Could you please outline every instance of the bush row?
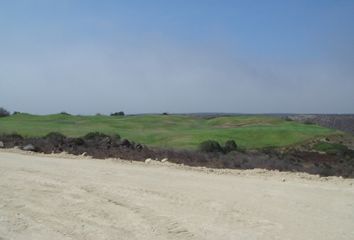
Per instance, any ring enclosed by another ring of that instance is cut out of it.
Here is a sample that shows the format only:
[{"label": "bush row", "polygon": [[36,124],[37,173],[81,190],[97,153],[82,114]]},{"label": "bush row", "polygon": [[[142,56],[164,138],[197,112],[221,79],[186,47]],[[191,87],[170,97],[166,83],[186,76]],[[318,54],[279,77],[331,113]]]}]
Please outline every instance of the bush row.
[{"label": "bush row", "polygon": [[230,152],[238,150],[237,149],[237,145],[235,141],[234,140],[230,140],[226,141],[224,146],[221,146],[220,143],[214,140],[205,140],[207,141],[203,141],[199,146],[199,150],[203,152],[212,153],[224,153],[226,154]]}]

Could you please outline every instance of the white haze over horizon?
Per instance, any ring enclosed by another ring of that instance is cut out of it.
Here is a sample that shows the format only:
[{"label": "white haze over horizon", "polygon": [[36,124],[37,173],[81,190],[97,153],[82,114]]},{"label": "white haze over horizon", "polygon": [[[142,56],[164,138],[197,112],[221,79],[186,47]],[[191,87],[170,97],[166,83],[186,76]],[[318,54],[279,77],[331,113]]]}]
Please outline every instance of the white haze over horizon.
[{"label": "white haze over horizon", "polygon": [[354,84],[351,76],[335,70],[339,66],[318,66],[305,63],[259,63],[243,61],[235,58],[222,51],[210,53],[201,49],[177,49],[165,46],[130,49],[115,49],[92,46],[73,46],[59,51],[37,52],[34,58],[32,54],[16,56],[12,54],[0,63],[5,71],[1,71],[1,104],[13,111],[21,111],[40,114],[54,113],[62,111],[80,114],[108,113],[122,110],[128,113],[152,113],[167,112],[180,113],[203,112],[260,113],[353,113],[352,109]]},{"label": "white haze over horizon", "polygon": [[[105,37],[71,37],[78,33],[68,30],[66,24],[50,30],[39,27],[28,34],[24,27],[9,26],[6,22],[2,26],[8,26],[1,30],[0,47],[0,105],[11,111],[27,112],[37,114],[49,114],[64,111],[74,114],[108,114],[112,112],[123,111],[128,114],[139,113],[159,113],[164,112],[179,113],[213,112],[236,113],[354,113],[354,32],[338,31],[334,28],[324,35],[320,35],[309,44],[302,47],[304,53],[289,50],[294,45],[284,46],[286,53],[282,54],[281,48],[273,53],[270,48],[263,53],[239,41],[225,30],[215,30],[215,36],[208,35],[204,41],[194,39],[188,42],[186,35],[181,40],[158,32],[138,34],[125,30]],[[104,28],[108,32],[112,31],[109,21],[96,21],[90,22],[98,29]],[[259,47],[262,40],[252,43]],[[327,37],[323,43],[323,36]]]}]

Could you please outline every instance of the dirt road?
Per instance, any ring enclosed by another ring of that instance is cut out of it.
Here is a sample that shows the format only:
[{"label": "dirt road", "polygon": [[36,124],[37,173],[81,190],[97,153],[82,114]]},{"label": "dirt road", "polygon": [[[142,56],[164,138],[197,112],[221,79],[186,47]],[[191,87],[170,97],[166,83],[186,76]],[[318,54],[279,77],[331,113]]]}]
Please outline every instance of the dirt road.
[{"label": "dirt road", "polygon": [[336,178],[325,180],[317,178],[305,179],[303,175],[276,173],[262,173],[230,171],[226,174],[218,171],[181,169],[177,167],[153,164],[133,163],[109,160],[59,158],[50,156],[28,155],[0,151],[0,239],[46,240],[67,239],[152,239],[156,240],[179,239],[244,239],[314,239],[325,240],[354,239],[354,181]]}]

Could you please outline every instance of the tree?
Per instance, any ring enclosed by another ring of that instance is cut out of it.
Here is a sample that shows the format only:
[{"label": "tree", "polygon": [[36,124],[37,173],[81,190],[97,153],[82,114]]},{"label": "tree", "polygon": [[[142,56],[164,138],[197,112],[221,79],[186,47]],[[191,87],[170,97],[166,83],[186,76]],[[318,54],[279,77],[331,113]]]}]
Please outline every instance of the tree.
[{"label": "tree", "polygon": [[111,116],[125,116],[125,113],[122,111],[118,112],[116,112],[109,115]]},{"label": "tree", "polygon": [[237,150],[237,145],[235,141],[233,140],[229,140],[225,142],[224,151],[225,153],[229,153],[229,152]]},{"label": "tree", "polygon": [[217,141],[213,140],[207,140],[203,142],[199,145],[199,150],[203,152],[223,152],[223,149]]},{"label": "tree", "polygon": [[10,115],[10,112],[8,111],[4,108],[0,107],[0,117],[5,117]]}]

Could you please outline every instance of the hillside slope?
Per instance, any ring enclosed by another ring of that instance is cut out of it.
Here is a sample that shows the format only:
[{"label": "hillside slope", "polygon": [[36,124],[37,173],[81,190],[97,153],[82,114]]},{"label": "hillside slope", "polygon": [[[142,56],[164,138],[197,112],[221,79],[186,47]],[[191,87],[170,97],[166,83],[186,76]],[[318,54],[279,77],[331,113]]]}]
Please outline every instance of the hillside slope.
[{"label": "hillside slope", "polygon": [[54,131],[63,133],[68,136],[82,136],[89,132],[98,131],[109,134],[116,133],[120,134],[122,137],[152,146],[193,149],[201,142],[205,140],[212,139],[219,141],[222,143],[230,139],[234,139],[241,148],[259,148],[271,146],[279,147],[299,143],[313,138],[337,133],[337,131],[314,125],[308,125],[296,122],[286,121],[279,118],[266,116],[242,116],[220,117],[208,119],[189,116],[175,115],[145,115],[120,117],[100,116],[75,116],[59,114],[42,116],[25,114],[17,114],[9,117],[0,118],[0,133],[11,133],[15,132],[25,136],[42,136]]}]

